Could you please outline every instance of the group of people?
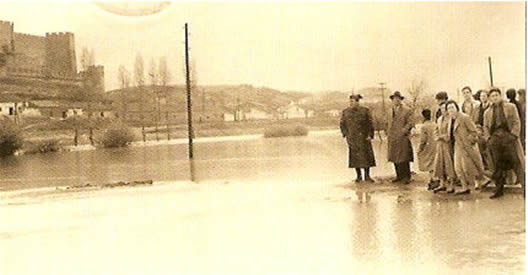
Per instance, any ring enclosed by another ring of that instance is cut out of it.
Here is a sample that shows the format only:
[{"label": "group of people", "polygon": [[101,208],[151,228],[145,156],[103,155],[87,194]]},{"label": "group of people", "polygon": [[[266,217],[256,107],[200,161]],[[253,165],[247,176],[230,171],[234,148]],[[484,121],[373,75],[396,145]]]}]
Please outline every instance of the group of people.
[{"label": "group of people", "polygon": [[[438,92],[435,97],[437,105],[430,109],[425,109],[421,112],[424,122],[420,129],[420,139],[417,152],[419,170],[429,173],[429,189],[436,193],[441,192],[458,195],[469,194],[472,188],[478,189],[482,188],[491,182],[495,183],[496,188],[491,198],[497,198],[503,195],[504,184],[513,170],[517,182],[525,189],[524,179],[525,113],[525,91],[510,89],[505,93],[509,101],[505,100],[500,89],[480,90],[474,95],[470,87],[463,87],[464,101],[459,105],[455,100],[450,100],[446,92]],[[359,104],[362,95],[353,94],[349,96],[350,106],[343,111],[340,124],[341,131],[347,141],[349,152],[349,168],[355,168],[357,176],[356,182],[374,182],[370,176],[370,168],[376,165],[371,141],[374,137],[374,129],[370,109]],[[411,181],[410,163],[414,160],[413,146],[410,139],[411,131],[414,126],[414,111],[402,104],[404,96],[396,90],[390,97],[393,106],[387,116],[388,160],[394,164],[396,176],[392,181],[407,184]]]}]

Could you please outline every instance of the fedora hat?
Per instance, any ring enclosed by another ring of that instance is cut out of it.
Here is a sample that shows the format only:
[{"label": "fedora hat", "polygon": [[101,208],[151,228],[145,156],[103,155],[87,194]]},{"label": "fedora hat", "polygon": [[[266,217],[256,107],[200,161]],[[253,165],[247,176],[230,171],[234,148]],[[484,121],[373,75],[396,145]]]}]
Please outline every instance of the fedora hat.
[{"label": "fedora hat", "polygon": [[399,91],[396,91],[391,95],[388,97],[392,100],[394,97],[399,97],[402,101],[404,98]]},{"label": "fedora hat", "polygon": [[358,100],[362,99],[362,96],[360,94],[356,94],[352,93],[352,95],[351,93],[349,97],[350,99],[354,99]]}]

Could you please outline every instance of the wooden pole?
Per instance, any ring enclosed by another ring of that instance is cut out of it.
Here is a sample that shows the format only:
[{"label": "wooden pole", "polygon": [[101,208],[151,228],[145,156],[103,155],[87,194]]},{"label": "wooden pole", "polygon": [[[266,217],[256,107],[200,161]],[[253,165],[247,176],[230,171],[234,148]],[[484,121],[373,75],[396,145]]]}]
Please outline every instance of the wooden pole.
[{"label": "wooden pole", "polygon": [[166,122],[167,138],[168,142],[170,139],[170,135],[169,120],[169,113],[167,109],[166,112]]},{"label": "wooden pole", "polygon": [[185,58],[186,78],[187,100],[187,109],[188,131],[188,147],[189,159],[193,159],[193,139],[192,116],[192,109],[190,80],[189,63],[189,58],[188,35],[188,25],[189,24],[185,23]]},{"label": "wooden pole", "polygon": [[489,68],[490,78],[491,87],[495,86],[494,85],[493,80],[492,68],[491,57],[488,57]]}]

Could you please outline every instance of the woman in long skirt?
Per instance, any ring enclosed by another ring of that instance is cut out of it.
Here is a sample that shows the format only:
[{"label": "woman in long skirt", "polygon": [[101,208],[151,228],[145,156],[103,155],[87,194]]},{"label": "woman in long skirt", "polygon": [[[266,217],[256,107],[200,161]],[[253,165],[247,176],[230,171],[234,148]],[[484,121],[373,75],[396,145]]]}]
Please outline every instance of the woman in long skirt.
[{"label": "woman in long skirt", "polygon": [[484,170],[481,156],[477,145],[478,135],[475,125],[469,116],[461,112],[458,105],[455,101],[448,101],[446,104],[446,108],[449,115],[449,120],[450,138],[454,140],[454,164],[456,174],[462,185],[462,190],[455,193],[456,195],[469,194],[471,186],[474,186],[477,181],[485,180],[484,175]]},{"label": "woman in long skirt", "polygon": [[434,163],[434,177],[440,180],[440,186],[433,191],[436,193],[442,191],[447,191],[447,193],[454,193],[454,188],[453,184],[456,179],[456,175],[454,167],[454,150],[452,141],[449,134],[449,120],[446,109],[445,103],[440,105],[441,114],[436,123],[435,135],[436,139],[436,152]]}]

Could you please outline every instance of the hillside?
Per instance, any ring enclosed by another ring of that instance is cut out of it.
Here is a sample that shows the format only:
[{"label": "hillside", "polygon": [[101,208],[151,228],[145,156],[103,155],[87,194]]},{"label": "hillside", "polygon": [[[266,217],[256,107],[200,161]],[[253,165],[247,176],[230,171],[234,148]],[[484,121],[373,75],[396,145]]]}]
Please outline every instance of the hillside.
[{"label": "hillside", "polygon": [[91,93],[84,89],[79,85],[71,84],[58,81],[51,81],[39,79],[19,78],[5,77],[0,79],[0,101],[19,101],[42,100],[61,100],[84,101],[105,100],[105,94]]},{"label": "hillside", "polygon": [[[198,86],[193,89],[193,108],[199,110],[203,109],[208,112],[220,111],[226,109],[235,109],[237,106],[249,104],[261,105],[273,109],[286,105],[292,101],[297,102],[299,99],[311,95],[307,93],[289,92],[282,92],[277,90],[264,87],[254,87],[250,85],[214,85],[210,86]],[[131,102],[138,102],[142,101],[146,104],[150,103],[155,104],[152,99],[158,97],[162,97],[166,99],[166,104],[171,105],[178,109],[185,110],[186,106],[186,91],[185,86],[179,85],[166,87],[160,86],[133,87],[109,91],[107,93],[108,97],[116,102],[120,102],[124,100]]]}]

